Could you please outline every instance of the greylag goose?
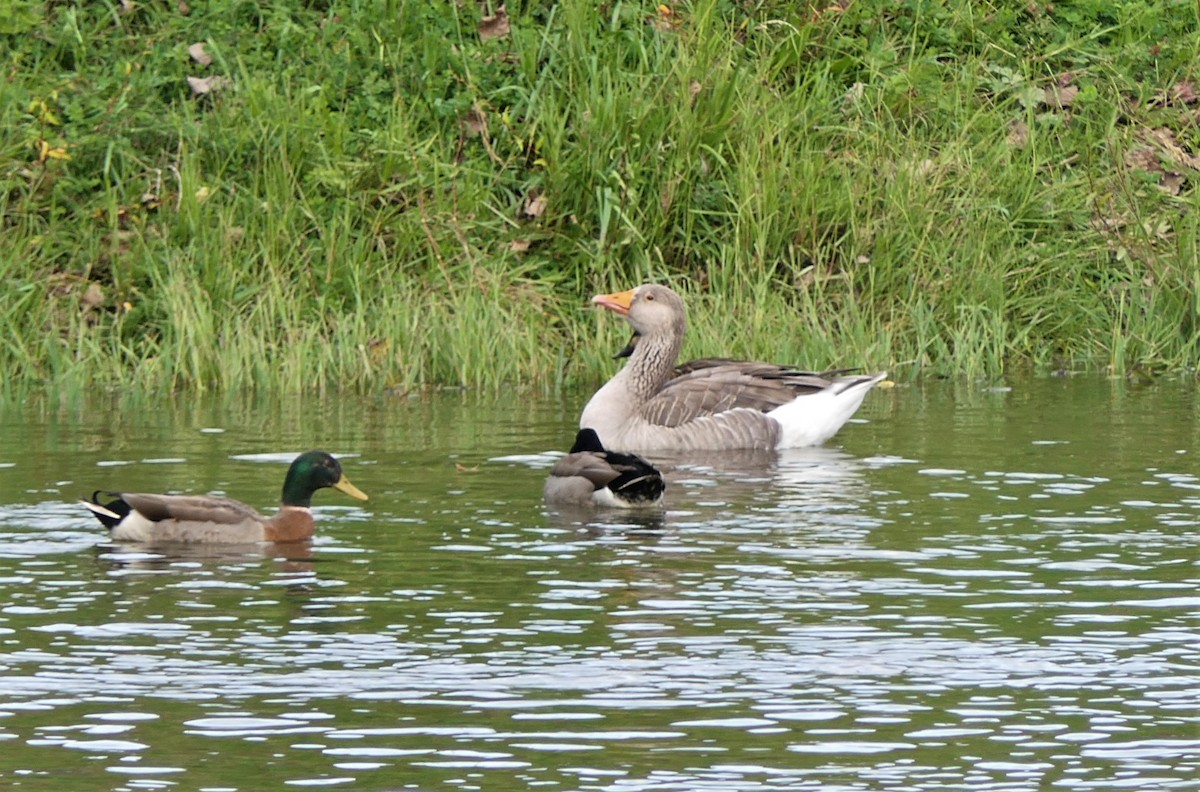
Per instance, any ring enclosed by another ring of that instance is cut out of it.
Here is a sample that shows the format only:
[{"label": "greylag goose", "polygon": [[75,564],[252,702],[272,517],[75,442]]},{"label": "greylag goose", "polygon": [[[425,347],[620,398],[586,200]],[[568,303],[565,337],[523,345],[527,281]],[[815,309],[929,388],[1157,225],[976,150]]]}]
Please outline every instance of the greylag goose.
[{"label": "greylag goose", "polygon": [[653,505],[660,501],[665,488],[664,480],[658,470],[638,456],[605,450],[596,432],[588,427],[579,431],[571,451],[556,463],[544,485],[544,498],[548,503],[579,505],[591,504],[622,507]]},{"label": "greylag goose", "polygon": [[832,437],[860,406],[868,391],[887,376],[885,372],[868,375],[841,376],[843,371],[812,373],[773,364],[713,358],[690,362],[676,370],[676,362],[686,331],[686,308],[678,294],[661,284],[646,284],[624,292],[594,296],[592,303],[625,317],[635,331],[626,366],[593,395],[581,414],[580,426],[592,427],[611,445],[643,453],[663,450],[777,449],[818,445]]},{"label": "greylag goose", "polygon": [[[269,518],[242,502],[221,497],[124,493],[101,491],[93,492],[92,501],[81,501],[110,532],[111,538],[116,541],[244,544],[262,542],[291,542],[307,540],[313,536],[315,524],[310,508],[312,496],[318,488],[333,487],[358,500],[367,500],[367,496],[346,478],[338,461],[327,452],[311,451],[298,456],[289,467],[282,490],[282,506],[277,514]],[[112,497],[108,503],[100,503],[100,494]]]}]

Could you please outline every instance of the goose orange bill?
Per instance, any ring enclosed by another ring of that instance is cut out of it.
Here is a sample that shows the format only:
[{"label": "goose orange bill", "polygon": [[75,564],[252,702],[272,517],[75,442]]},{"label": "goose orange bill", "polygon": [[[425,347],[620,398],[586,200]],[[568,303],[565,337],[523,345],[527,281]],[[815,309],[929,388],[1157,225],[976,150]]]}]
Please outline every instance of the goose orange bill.
[{"label": "goose orange bill", "polygon": [[597,295],[592,298],[591,303],[610,310],[622,316],[628,316],[630,306],[637,292],[637,288],[617,293]]}]

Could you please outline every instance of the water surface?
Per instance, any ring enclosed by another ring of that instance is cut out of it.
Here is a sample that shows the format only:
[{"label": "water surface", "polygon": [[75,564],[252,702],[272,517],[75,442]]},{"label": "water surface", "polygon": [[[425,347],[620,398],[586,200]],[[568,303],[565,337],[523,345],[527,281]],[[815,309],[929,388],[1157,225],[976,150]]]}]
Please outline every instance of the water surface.
[{"label": "water surface", "polygon": [[[458,393],[368,399],[104,401],[69,406],[38,398],[0,413],[0,780],[11,789],[258,789],[333,786],[354,789],[768,790],[1123,789],[1200,789],[1200,487],[1195,387],[1175,381],[1135,388],[1105,379],[1023,381],[1004,388],[936,383],[875,392],[853,423],[826,447],[769,455],[659,458],[670,478],[665,511],[639,514],[547,510],[540,502],[541,481],[556,452],[568,447],[583,394],[490,398]],[[319,535],[311,547],[171,549],[111,545],[76,500],[97,488],[230,494],[266,509],[276,502],[287,460],[311,446],[332,450],[371,500],[363,505],[328,489],[315,496]]]}]

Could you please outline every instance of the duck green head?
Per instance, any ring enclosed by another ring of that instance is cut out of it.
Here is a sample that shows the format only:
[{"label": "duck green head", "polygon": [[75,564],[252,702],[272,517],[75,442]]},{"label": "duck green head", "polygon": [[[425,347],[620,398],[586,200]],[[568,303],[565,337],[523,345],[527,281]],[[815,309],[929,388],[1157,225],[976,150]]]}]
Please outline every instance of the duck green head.
[{"label": "duck green head", "polygon": [[294,460],[289,468],[282,490],[282,503],[286,506],[309,507],[315,491],[322,488],[332,487],[356,499],[365,501],[369,498],[346,478],[338,461],[329,453],[313,450],[300,455]]}]

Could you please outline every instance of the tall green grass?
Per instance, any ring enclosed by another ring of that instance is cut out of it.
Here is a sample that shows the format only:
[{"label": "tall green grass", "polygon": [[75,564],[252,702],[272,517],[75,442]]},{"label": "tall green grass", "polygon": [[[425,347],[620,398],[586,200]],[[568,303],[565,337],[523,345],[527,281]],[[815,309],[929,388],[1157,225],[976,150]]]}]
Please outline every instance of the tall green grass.
[{"label": "tall green grass", "polygon": [[[1200,38],[1195,4],[1176,2],[1026,4],[858,0],[839,10],[825,4],[709,0],[666,6],[651,2],[509,3],[510,32],[484,39],[477,6],[409,1],[258,4],[234,0],[190,4],[55,4],[17,1],[0,14],[5,76],[0,97],[0,391],[26,387],[316,391],[406,389],[437,384],[495,389],[518,382],[552,386],[604,377],[627,332],[619,321],[583,310],[590,294],[660,279],[685,292],[692,312],[687,353],[763,357],[810,366],[888,367],[895,376],[998,376],[1011,369],[1189,370],[1197,362],[1198,267],[1194,69]],[[225,88],[193,96],[188,77],[224,77]],[[201,67],[186,50],[203,41],[213,64]]]}]

